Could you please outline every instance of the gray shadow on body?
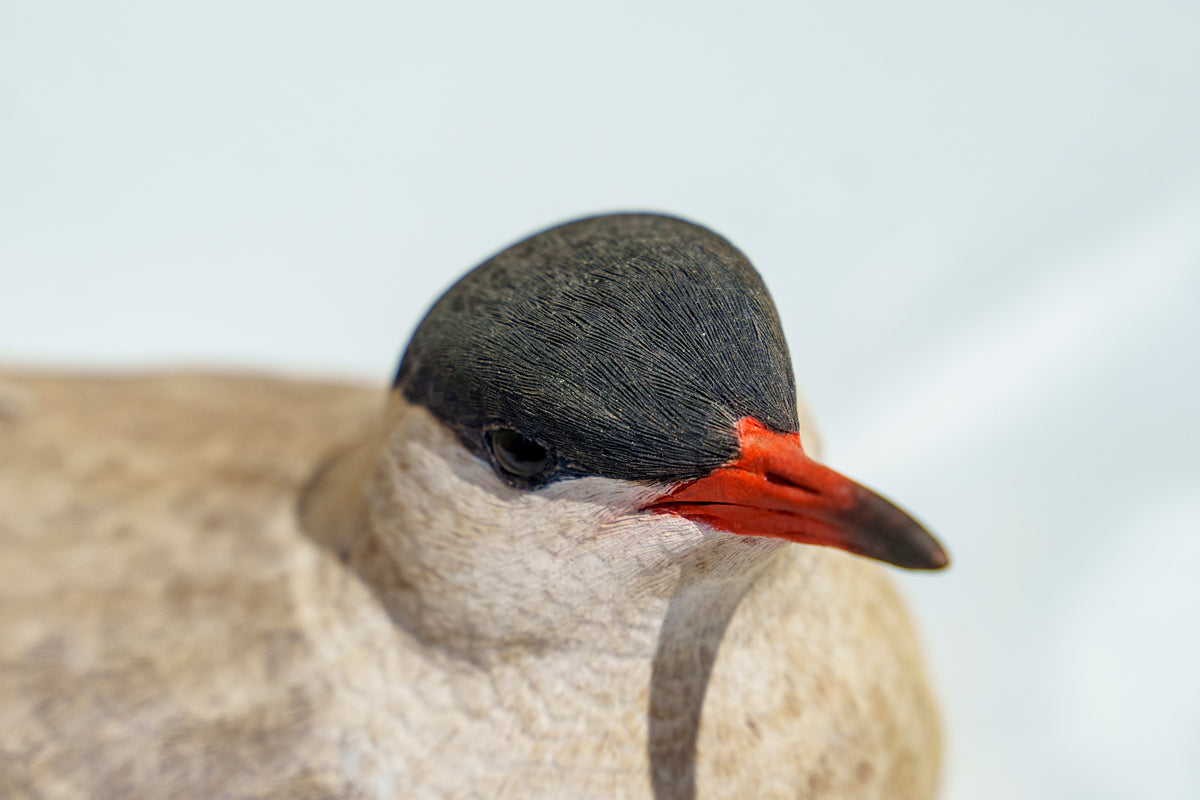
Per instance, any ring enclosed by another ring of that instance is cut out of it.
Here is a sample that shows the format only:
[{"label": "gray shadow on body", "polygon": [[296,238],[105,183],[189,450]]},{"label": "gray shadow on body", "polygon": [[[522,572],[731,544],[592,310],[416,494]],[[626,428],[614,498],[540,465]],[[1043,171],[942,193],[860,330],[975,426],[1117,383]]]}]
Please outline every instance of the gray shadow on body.
[{"label": "gray shadow on body", "polygon": [[736,588],[720,587],[705,597],[703,587],[695,587],[672,598],[662,625],[652,667],[648,714],[648,751],[654,800],[695,800],[696,749],[702,710],[713,666],[728,624],[751,583],[746,581]]}]

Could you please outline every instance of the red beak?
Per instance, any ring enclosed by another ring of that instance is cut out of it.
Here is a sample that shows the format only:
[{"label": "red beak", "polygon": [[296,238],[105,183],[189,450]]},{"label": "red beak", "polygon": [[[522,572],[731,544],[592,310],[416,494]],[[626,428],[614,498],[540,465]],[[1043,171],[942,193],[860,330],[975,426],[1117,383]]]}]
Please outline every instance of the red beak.
[{"label": "red beak", "polygon": [[686,483],[648,505],[648,510],[671,513],[737,534],[779,538],[799,543],[829,546],[910,569],[941,569],[950,563],[947,555],[936,539],[908,514],[883,497],[809,458],[802,449],[799,435],[775,433],[748,416],[738,421],[739,459],[705,477]]}]

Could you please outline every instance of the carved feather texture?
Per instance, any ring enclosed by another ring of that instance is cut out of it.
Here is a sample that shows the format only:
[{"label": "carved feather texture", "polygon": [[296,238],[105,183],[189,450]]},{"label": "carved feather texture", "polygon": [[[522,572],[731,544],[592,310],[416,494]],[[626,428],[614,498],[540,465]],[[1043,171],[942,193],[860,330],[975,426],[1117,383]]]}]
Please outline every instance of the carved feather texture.
[{"label": "carved feather texture", "polygon": [[481,432],[494,421],[510,424],[554,449],[569,475],[592,474],[629,480],[665,482],[698,477],[729,461],[738,452],[733,423],[748,415],[779,431],[797,431],[796,387],[778,316],[760,277],[742,253],[716,234],[682,220],[654,215],[614,215],[583,220],[554,228],[512,246],[464,277],[437,302],[413,337],[395,380],[410,401],[428,408],[476,454],[486,452]]}]

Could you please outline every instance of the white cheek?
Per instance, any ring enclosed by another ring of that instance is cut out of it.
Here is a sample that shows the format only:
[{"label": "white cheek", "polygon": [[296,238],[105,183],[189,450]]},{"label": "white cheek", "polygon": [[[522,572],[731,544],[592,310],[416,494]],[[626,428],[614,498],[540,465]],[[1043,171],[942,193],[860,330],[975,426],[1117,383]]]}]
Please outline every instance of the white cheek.
[{"label": "white cheek", "polygon": [[673,515],[649,513],[639,510],[668,489],[596,477],[563,480],[532,492],[508,487],[484,461],[467,453],[449,432],[422,410],[409,409],[385,447],[369,500],[372,527],[394,561],[397,575],[412,591],[406,600],[428,628],[455,629],[473,641],[573,637],[589,626],[634,624],[624,616],[647,611],[672,597],[682,583],[700,574],[714,576],[761,558],[773,544],[724,532]]}]

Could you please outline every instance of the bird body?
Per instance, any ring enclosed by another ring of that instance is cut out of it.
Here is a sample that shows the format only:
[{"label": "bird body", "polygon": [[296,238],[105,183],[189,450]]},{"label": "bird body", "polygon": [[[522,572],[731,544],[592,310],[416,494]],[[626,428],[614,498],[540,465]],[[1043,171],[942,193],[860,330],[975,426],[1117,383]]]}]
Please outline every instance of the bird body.
[{"label": "bird body", "polygon": [[[563,479],[528,469],[488,420],[479,423],[490,458],[472,449],[473,428],[446,422],[446,398],[404,388],[423,367],[410,361],[390,397],[372,389],[293,380],[194,374],[110,377],[0,373],[0,735],[0,797],[706,797],[927,798],[935,790],[940,748],[935,710],[907,613],[880,565],[854,555],[758,535],[741,535],[694,519],[697,502],[678,487],[707,487],[709,480],[615,479],[607,466],[593,475],[586,450],[547,449]],[[812,450],[811,429],[798,417],[799,436],[779,447]]]}]

